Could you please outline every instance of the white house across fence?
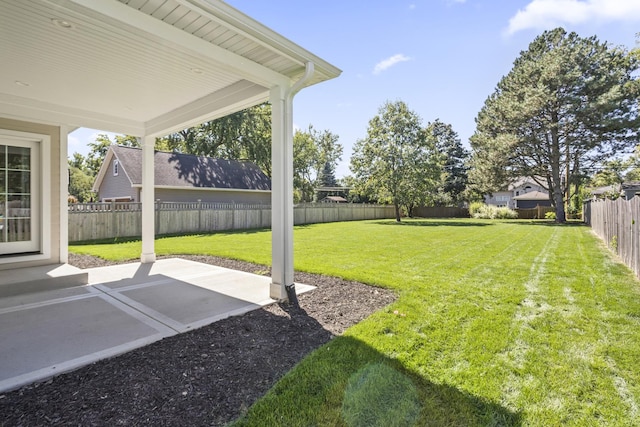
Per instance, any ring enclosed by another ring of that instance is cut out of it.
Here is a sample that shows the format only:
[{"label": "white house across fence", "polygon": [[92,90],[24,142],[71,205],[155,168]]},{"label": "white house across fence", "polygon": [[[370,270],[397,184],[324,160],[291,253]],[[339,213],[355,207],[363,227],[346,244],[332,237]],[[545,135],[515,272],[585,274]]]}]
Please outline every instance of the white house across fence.
[{"label": "white house across fence", "polygon": [[[165,202],[156,202],[155,213],[156,235],[200,233],[228,230],[268,228],[271,226],[271,205],[255,204],[188,202],[181,203]],[[69,205],[69,241],[73,242],[124,237],[140,236],[142,227],[141,204],[130,202],[73,204]],[[315,223],[395,218],[393,206],[383,205],[313,203],[295,205],[294,210],[294,221],[296,225]]]},{"label": "white house across fence", "polygon": [[614,201],[610,200],[590,201],[584,204],[583,212],[584,220],[612,251],[616,253],[627,266],[640,278],[640,197],[634,197],[630,200],[618,199]]}]

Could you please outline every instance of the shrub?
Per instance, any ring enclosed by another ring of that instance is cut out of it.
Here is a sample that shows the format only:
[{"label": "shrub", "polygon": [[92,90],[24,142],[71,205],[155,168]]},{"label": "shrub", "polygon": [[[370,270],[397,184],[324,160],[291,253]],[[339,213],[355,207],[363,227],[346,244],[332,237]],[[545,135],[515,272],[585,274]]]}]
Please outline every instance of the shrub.
[{"label": "shrub", "polygon": [[474,203],[469,207],[470,214],[473,218],[480,219],[518,219],[518,214],[517,212],[506,207],[497,207],[492,205],[488,205],[480,203],[476,204]]},{"label": "shrub", "polygon": [[546,212],[545,215],[545,219],[556,219],[556,215],[555,212]]},{"label": "shrub", "polygon": [[517,219],[519,214],[515,211],[506,207],[499,207],[501,208],[497,208],[497,210],[495,218],[500,219]]},{"label": "shrub", "polygon": [[479,212],[486,206],[484,203],[480,202],[474,202],[470,204],[469,209],[469,213],[471,217],[475,217],[475,214]]}]

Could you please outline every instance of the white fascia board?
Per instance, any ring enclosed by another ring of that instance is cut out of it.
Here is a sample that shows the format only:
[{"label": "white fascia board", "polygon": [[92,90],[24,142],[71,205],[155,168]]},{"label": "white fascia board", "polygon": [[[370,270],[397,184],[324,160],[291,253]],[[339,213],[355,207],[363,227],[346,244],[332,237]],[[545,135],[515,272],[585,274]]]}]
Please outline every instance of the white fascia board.
[{"label": "white fascia board", "polygon": [[144,135],[145,128],[143,123],[136,121],[84,110],[58,105],[21,97],[0,93],[0,116],[19,120],[28,121],[59,126],[61,123],[73,127],[84,127],[131,135]]},{"label": "white fascia board", "polygon": [[[179,190],[186,190],[209,191],[232,192],[262,193],[270,194],[271,190],[242,189],[228,188],[204,187],[171,186],[162,185],[155,185],[154,188],[156,189]],[[143,186],[140,184],[135,184],[131,186],[134,188],[140,188]]]},{"label": "white fascia board", "polygon": [[313,62],[316,67],[316,70],[330,78],[335,78],[341,74],[341,70],[303,48],[245,14],[220,0],[177,0],[180,4],[184,5],[213,20],[224,25],[233,27],[237,33],[254,41],[280,55],[288,58],[304,67],[307,62]]},{"label": "white fascia board", "polygon": [[106,174],[106,172],[109,168],[108,166],[115,154],[113,150],[110,147],[107,152],[96,177],[93,184],[92,189],[93,192],[98,192],[100,186]]},{"label": "white fascia board", "polygon": [[268,100],[269,91],[263,87],[245,80],[242,80],[234,84],[160,116],[146,123],[146,135],[161,137],[202,123],[217,118],[222,117]]},{"label": "white fascia board", "polygon": [[190,52],[196,56],[203,56],[217,63],[219,68],[235,74],[249,80],[267,87],[290,84],[290,79],[286,76],[218,46],[190,34],[144,13],[140,12],[118,1],[74,0],[66,0],[63,4],[76,4],[125,25],[120,27],[123,31],[130,32],[137,31],[152,42],[157,42],[178,50]]}]

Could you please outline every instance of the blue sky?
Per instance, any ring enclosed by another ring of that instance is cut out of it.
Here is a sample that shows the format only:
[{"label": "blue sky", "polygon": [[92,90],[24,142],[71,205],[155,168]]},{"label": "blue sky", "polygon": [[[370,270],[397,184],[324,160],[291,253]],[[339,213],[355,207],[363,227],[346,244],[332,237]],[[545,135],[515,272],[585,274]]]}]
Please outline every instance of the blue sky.
[{"label": "blue sky", "polygon": [[[616,46],[621,45],[629,49],[635,46],[635,34],[640,32],[640,0],[384,0],[325,0],[321,2],[304,0],[227,0],[229,4],[343,70],[339,78],[302,90],[294,100],[294,125],[305,129],[310,123],[318,130],[328,130],[338,135],[345,152],[335,174],[339,177],[349,174],[349,160],[354,142],[365,137],[368,123],[385,101],[402,100],[423,119],[423,125],[438,118],[452,125],[465,145],[474,131],[476,115],[503,75],[509,72],[515,59],[542,30],[561,26],[584,37],[595,36]],[[70,136],[69,152],[87,153],[86,144],[94,139],[97,131],[81,129]]]}]

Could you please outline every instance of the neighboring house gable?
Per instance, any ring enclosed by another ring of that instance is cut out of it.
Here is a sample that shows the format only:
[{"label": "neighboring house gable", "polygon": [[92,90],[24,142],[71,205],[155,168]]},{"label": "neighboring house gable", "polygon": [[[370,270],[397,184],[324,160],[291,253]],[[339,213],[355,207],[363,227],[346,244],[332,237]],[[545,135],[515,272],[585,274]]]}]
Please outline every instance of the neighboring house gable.
[{"label": "neighboring house gable", "polygon": [[[270,204],[270,180],[253,162],[243,161],[215,159],[208,157],[166,152],[154,152],[155,198],[163,201],[182,202],[201,200],[207,202],[225,202]],[[98,192],[100,201],[123,200],[139,201],[142,178],[142,150],[138,148],[124,147],[115,145],[110,147],[102,166],[96,178],[93,189]]]},{"label": "neighboring house gable", "polygon": [[[543,206],[551,206],[551,201],[547,189],[540,185],[530,178],[524,177],[516,180],[506,188],[491,195],[485,196],[485,203],[489,205],[494,205],[500,207],[508,207],[512,209],[521,208],[534,208],[538,205]],[[538,181],[542,181],[540,178]]]}]

